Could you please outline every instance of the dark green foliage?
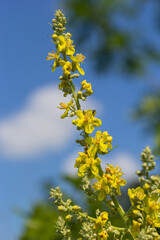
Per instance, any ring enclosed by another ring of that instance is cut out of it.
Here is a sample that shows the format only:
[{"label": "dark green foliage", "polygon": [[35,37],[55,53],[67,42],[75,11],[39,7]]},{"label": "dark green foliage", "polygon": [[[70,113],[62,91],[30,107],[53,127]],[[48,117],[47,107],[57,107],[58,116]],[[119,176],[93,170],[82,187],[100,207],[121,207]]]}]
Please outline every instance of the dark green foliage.
[{"label": "dark green foliage", "polygon": [[151,94],[148,95],[144,97],[144,99],[140,102],[139,106],[135,112],[134,117],[138,120],[142,120],[146,127],[146,131],[150,133],[154,133],[155,138],[155,149],[154,153],[156,154],[160,154],[160,90],[159,92]]},{"label": "dark green foliage", "polygon": [[34,206],[30,215],[26,221],[25,229],[21,237],[19,238],[22,240],[48,240],[61,239],[56,233],[56,228],[55,228],[57,217],[58,219],[58,213],[54,207],[46,203],[40,203],[42,204],[37,204],[35,207]]},{"label": "dark green foliage", "polygon": [[[154,3],[150,1],[138,0],[129,1],[119,0],[99,0],[98,2],[95,0],[66,0],[65,6],[68,10],[72,27],[75,27],[77,36],[76,43],[86,43],[89,47],[88,51],[94,62],[99,72],[105,71],[110,67],[117,67],[124,72],[134,74],[140,74],[144,73],[149,63],[154,61],[159,63],[160,59],[160,49],[153,39],[154,33],[159,34],[158,22],[160,17],[160,11],[158,10],[159,4],[158,0],[154,1]],[[145,18],[147,14],[149,18]],[[149,27],[146,26],[147,23]],[[150,12],[147,10],[150,9]]]},{"label": "dark green foliage", "polygon": [[[96,70],[98,70],[98,74],[108,71],[117,72],[119,70],[124,74],[137,75],[147,74],[147,70],[150,65],[155,66],[160,63],[160,46],[159,42],[160,36],[160,1],[136,0],[129,1],[121,0],[74,0],[67,0],[64,5],[68,10],[70,18],[70,23],[72,27],[76,29],[77,39],[76,38],[77,45],[81,44],[93,61]],[[160,154],[160,109],[159,105],[160,99],[160,89],[153,92],[151,96],[146,97],[140,102],[139,107],[136,112],[136,119],[144,122],[147,128],[147,132],[153,136],[155,140],[155,154]],[[152,105],[152,109],[150,108],[150,104]]]},{"label": "dark green foliage", "polygon": [[[46,201],[37,204],[32,208],[30,213],[26,219],[26,222],[21,236],[18,240],[58,240],[63,239],[56,234],[56,222],[60,213],[54,205],[53,205],[51,200],[47,200],[47,197],[45,196]],[[103,202],[96,201],[92,201],[92,198],[88,198],[83,192],[84,191],[80,190],[81,178],[77,177],[65,176],[63,180],[67,181],[71,188],[71,190],[68,194],[64,194],[66,199],[72,196],[73,202],[82,204],[82,208],[87,211],[90,216],[95,217],[96,209],[100,209],[102,211],[108,211],[108,209]],[[110,220],[114,226],[124,226],[121,218],[118,214],[117,217],[113,216]],[[127,210],[130,206],[129,199],[126,192],[122,192],[123,198],[121,198],[121,202],[123,206],[127,206]],[[72,229],[72,233],[73,239],[77,239],[76,237],[79,230],[79,226],[73,221],[71,221]],[[49,186],[54,185],[46,183],[45,186],[45,192]],[[62,216],[68,215],[62,212],[61,215]],[[81,196],[77,199],[73,198],[76,196]],[[134,186],[135,188],[135,183]]]}]

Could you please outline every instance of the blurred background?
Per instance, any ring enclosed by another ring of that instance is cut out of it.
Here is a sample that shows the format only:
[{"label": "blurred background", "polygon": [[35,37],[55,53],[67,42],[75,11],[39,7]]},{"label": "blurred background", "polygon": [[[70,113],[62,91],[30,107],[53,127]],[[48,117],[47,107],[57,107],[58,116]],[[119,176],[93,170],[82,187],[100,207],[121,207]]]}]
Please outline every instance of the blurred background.
[{"label": "blurred background", "polygon": [[[81,193],[78,189],[79,181],[76,177],[73,165],[78,152],[82,150],[76,145],[75,140],[77,135],[75,127],[71,123],[70,119],[60,120],[61,111],[56,107],[64,99],[58,88],[58,78],[61,72],[58,68],[53,75],[50,64],[46,59],[46,55],[55,48],[51,42],[52,28],[48,23],[52,21],[55,10],[62,9],[68,20],[68,31],[72,33],[72,38],[76,46],[76,51],[86,56],[84,67],[86,75],[76,82],[78,86],[84,78],[91,83],[95,92],[89,99],[84,108],[97,109],[97,117],[102,119],[101,131],[107,130],[113,138],[113,146],[119,146],[104,158],[103,162],[121,166],[129,186],[137,185],[136,169],[140,168],[140,154],[146,145],[150,146],[156,155],[157,160],[160,152],[160,71],[159,67],[160,59],[160,1],[138,0],[129,1],[125,0],[49,0],[8,1],[0,0],[0,21],[1,25],[0,48],[0,73],[1,77],[0,100],[0,180],[1,191],[0,206],[0,237],[5,240],[48,240],[59,239],[55,234],[55,221],[58,215],[56,210],[48,199],[50,186],[61,185],[64,192],[77,202]],[[94,207],[90,208],[87,204],[86,198],[82,195],[81,202],[90,213],[94,215]],[[159,162],[155,173],[159,172]],[[124,199],[121,200],[124,205]]]}]

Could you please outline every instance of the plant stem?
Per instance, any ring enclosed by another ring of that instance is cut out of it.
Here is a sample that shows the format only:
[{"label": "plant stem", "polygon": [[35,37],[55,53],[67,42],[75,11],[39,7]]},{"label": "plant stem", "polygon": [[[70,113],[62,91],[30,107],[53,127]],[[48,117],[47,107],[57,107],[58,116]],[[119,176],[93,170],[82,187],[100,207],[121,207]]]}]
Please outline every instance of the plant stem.
[{"label": "plant stem", "polygon": [[72,79],[69,79],[69,81],[72,92],[76,105],[78,111],[81,107],[80,108],[80,104],[79,101],[77,97],[77,95],[75,91],[74,85],[73,84]]},{"label": "plant stem", "polygon": [[[75,102],[77,109],[77,110],[81,109],[79,101],[77,97],[77,95],[75,91],[75,87],[74,86],[71,78],[70,77],[69,75],[68,79],[72,92]],[[62,53],[63,57],[65,62],[67,62],[67,58],[65,54],[66,53]]]},{"label": "plant stem", "polygon": [[96,218],[91,217],[87,215],[84,213],[78,212],[79,215],[83,217],[93,221],[96,222]]},{"label": "plant stem", "polygon": [[99,165],[99,174],[102,178],[103,174],[103,171],[101,165]]},{"label": "plant stem", "polygon": [[117,200],[114,194],[110,194],[110,196],[112,200],[113,201],[116,208],[122,218],[123,221],[126,226],[127,228],[128,226],[128,218],[126,216],[125,212],[122,207]]}]

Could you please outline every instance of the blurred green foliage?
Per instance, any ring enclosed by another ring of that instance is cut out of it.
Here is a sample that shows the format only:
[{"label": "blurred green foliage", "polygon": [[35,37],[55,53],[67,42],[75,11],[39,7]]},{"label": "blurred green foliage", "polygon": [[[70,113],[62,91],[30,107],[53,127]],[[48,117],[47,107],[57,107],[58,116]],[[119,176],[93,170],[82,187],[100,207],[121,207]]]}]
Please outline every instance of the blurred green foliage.
[{"label": "blurred green foliage", "polygon": [[[33,207],[28,215],[25,220],[26,221],[19,240],[58,240],[63,239],[56,234],[56,222],[59,216],[59,212],[49,199],[47,202],[46,197],[44,202],[38,203]],[[71,186],[71,189],[69,195],[65,194],[66,199],[74,195],[72,198],[73,202],[77,203],[82,205],[84,210],[88,212],[89,215],[95,217],[96,208],[102,210],[100,211],[109,210],[103,202],[94,202],[90,199],[80,190],[81,180],[79,177],[64,176],[64,180]],[[124,196],[120,200],[124,208],[128,210],[130,206],[130,202],[126,192],[122,192],[122,196]],[[117,216],[110,219],[114,226],[119,226],[123,227],[123,222],[118,214]],[[71,221],[72,231],[73,235],[73,239],[77,239],[76,236],[79,231],[79,226]],[[135,183],[132,185],[137,186],[137,184]],[[64,216],[64,213],[61,214]],[[89,203],[92,202],[92,204]],[[48,191],[49,193],[49,188]]]},{"label": "blurred green foliage", "polygon": [[[160,1],[156,0],[152,1],[148,0],[98,0],[67,0],[64,2],[69,14],[71,27],[75,29],[75,33],[77,37],[76,41],[78,46],[83,44],[83,51],[86,46],[86,52],[91,58],[96,67],[98,74],[110,71],[118,73],[118,69],[123,74],[135,76],[145,74],[147,75],[150,65],[155,66],[160,63]],[[155,142],[155,149],[154,154],[160,154],[160,109],[159,105],[160,99],[160,88],[154,91],[150,94],[144,97],[139,104],[139,108],[135,110],[135,119],[145,123],[147,131],[150,135],[154,136]]]},{"label": "blurred green foliage", "polygon": [[160,23],[160,1],[158,0],[153,1],[143,0],[134,0],[130,1],[126,0],[75,0],[66,0],[64,3],[68,11],[71,27],[76,29],[75,34],[77,34],[76,45],[82,43],[89,47],[88,52],[95,64],[97,69],[100,72],[106,71],[110,66],[112,70],[116,68],[123,71],[131,74],[136,73],[140,74],[145,72],[149,63],[155,61],[155,62],[160,61],[160,46],[157,45],[156,36],[157,33],[159,37]]},{"label": "blurred green foliage", "polygon": [[62,239],[56,234],[55,223],[58,217],[58,212],[50,205],[44,202],[43,203],[39,203],[35,205],[31,211],[31,214],[27,217],[24,230],[21,237],[19,238],[22,240],[45,240]]},{"label": "blurred green foliage", "polygon": [[137,109],[134,114],[134,118],[143,122],[146,128],[146,131],[149,133],[153,133],[154,135],[155,145],[154,154],[160,154],[160,91],[156,92],[155,92],[152,94],[146,95],[140,103],[138,108]]}]

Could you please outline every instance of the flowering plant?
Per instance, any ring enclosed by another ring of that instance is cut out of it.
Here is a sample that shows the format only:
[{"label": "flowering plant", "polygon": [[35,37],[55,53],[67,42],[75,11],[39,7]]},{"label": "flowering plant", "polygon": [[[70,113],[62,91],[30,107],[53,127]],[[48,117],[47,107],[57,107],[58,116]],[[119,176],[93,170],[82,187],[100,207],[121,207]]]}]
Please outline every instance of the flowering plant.
[{"label": "flowering plant", "polygon": [[[105,169],[102,169],[100,155],[105,155],[115,148],[112,145],[112,138],[107,131],[102,132],[98,131],[93,135],[95,128],[100,127],[103,122],[96,117],[96,111],[89,109],[81,109],[80,101],[85,101],[93,92],[91,84],[84,80],[81,83],[81,89],[77,91],[73,80],[81,75],[85,75],[82,65],[85,58],[82,54],[75,54],[75,46],[72,41],[70,32],[65,33],[66,18],[60,10],[55,12],[55,17],[52,21],[52,25],[53,31],[52,40],[57,50],[48,53],[47,60],[54,60],[52,68],[53,73],[57,67],[62,67],[63,74],[60,78],[59,89],[63,92],[65,98],[69,94],[72,97],[68,103],[61,102],[58,108],[64,111],[61,117],[63,119],[66,117],[76,117],[72,120],[72,124],[76,126],[78,131],[80,131],[80,138],[75,141],[82,146],[83,151],[78,153],[74,167],[78,169],[78,176],[82,178],[82,188],[86,194],[93,200],[105,203],[107,210],[103,211],[97,210],[94,217],[89,216],[88,213],[84,212],[80,206],[74,204],[70,199],[63,201],[63,195],[59,187],[51,190],[50,194],[59,210],[65,212],[65,218],[59,217],[57,223],[57,232],[61,234],[63,239],[73,239],[72,232],[72,221],[76,222],[80,227],[78,235],[76,239],[80,240],[85,239],[95,240],[124,239],[159,240],[160,236],[157,229],[160,228],[160,179],[159,175],[155,176],[150,174],[150,171],[154,170],[155,166],[154,158],[149,147],[146,147],[141,154],[142,170],[138,170],[136,173],[139,177],[139,186],[136,188],[128,189],[128,195],[130,199],[131,206],[126,213],[117,199],[117,195],[121,195],[121,191],[120,187],[126,185],[126,180],[122,178],[123,174],[119,166],[114,167],[108,164]],[[123,222],[123,227],[113,225],[110,218],[116,215],[118,212]]]}]

